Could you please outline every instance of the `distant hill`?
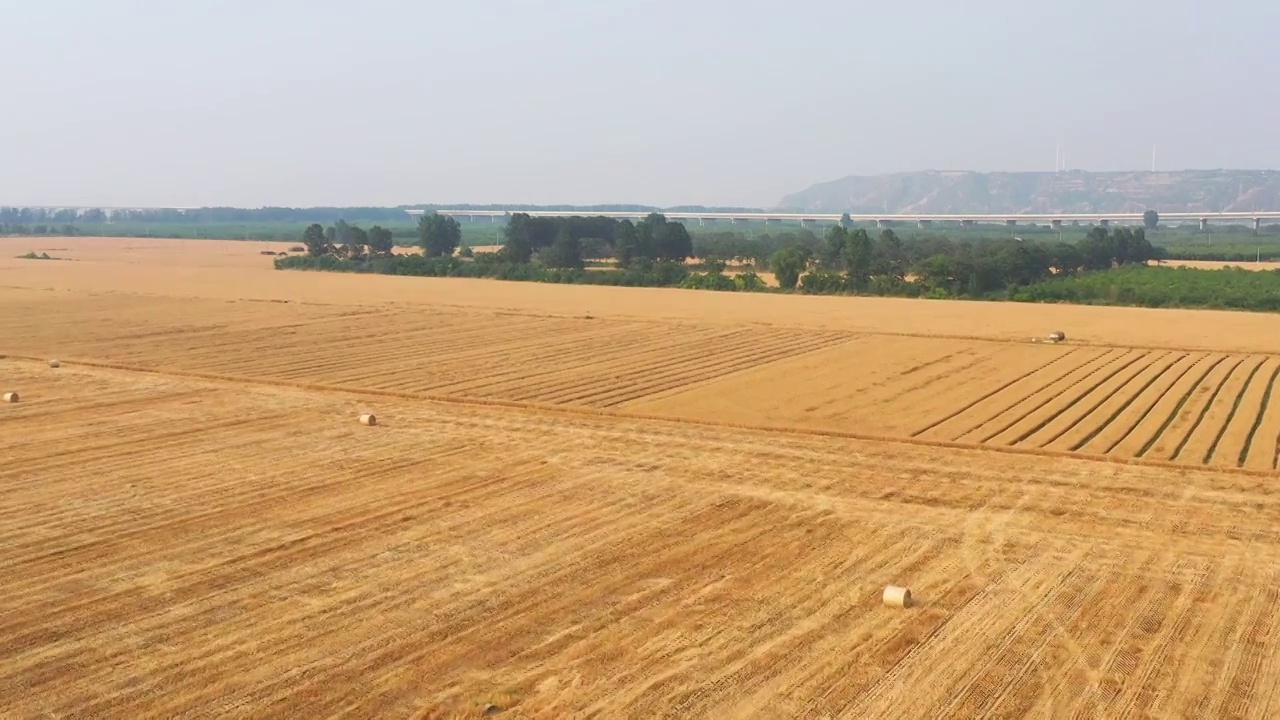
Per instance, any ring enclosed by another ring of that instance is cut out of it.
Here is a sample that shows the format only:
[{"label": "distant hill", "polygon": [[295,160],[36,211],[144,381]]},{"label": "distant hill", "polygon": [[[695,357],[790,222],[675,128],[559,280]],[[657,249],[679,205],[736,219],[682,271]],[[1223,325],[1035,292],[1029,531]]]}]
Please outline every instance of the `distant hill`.
[{"label": "distant hill", "polygon": [[1142,212],[1148,209],[1169,212],[1208,212],[1280,210],[1280,172],[1241,170],[1192,170],[1171,172],[1093,172],[1081,171],[1005,173],[927,171],[874,176],[852,176],[815,185],[781,199],[778,209],[815,212],[888,213],[1032,213]]}]

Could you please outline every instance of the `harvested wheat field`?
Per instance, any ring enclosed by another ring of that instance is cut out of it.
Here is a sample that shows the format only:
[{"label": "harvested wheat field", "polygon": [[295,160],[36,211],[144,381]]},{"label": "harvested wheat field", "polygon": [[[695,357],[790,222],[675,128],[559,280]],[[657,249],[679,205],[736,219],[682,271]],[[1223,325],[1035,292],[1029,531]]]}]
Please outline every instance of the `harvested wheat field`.
[{"label": "harvested wheat field", "polygon": [[1233,262],[1202,260],[1170,260],[1160,263],[1167,266],[1176,267],[1185,267],[1197,269],[1209,269],[1214,270],[1229,267],[1258,271],[1265,270],[1280,270],[1280,262],[1272,261],[1237,261]]},{"label": "harvested wheat field", "polygon": [[[33,241],[0,239],[0,391],[22,394],[0,412],[0,694],[11,717],[1026,717],[1274,717],[1280,713],[1280,492],[1276,492],[1280,337],[1273,317],[1251,314],[777,296],[275,272],[257,245],[80,239],[43,239],[69,261],[17,260]],[[911,588],[911,608],[886,608],[880,597],[887,584]],[[1051,329],[1066,330],[1070,343],[1030,343]]]}]

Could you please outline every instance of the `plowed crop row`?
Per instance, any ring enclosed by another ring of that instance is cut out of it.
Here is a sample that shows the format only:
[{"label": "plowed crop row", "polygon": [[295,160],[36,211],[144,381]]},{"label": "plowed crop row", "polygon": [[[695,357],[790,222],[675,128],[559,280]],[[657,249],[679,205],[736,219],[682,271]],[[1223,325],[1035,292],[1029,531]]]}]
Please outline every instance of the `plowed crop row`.
[{"label": "plowed crop row", "polygon": [[1019,388],[1011,403],[1002,410],[990,415],[974,417],[975,422],[955,438],[962,441],[989,442],[1003,434],[1011,434],[1016,426],[1024,422],[1047,404],[1066,393],[1072,392],[1083,383],[1090,382],[1100,374],[1114,369],[1128,358],[1130,363],[1135,353],[1116,350],[1100,355],[1088,360],[1045,386],[1030,388]]},{"label": "plowed crop row", "polygon": [[[1017,397],[1022,388],[1039,388],[1044,382],[1055,382],[1076,369],[1081,364],[1089,362],[1101,355],[1103,351],[1084,349],[1073,349],[1048,360],[1037,358],[1013,367],[1012,378],[1001,377],[999,381],[982,387],[979,396],[963,404],[957,404],[956,409],[911,433],[912,437],[935,438],[950,438],[958,432],[963,436],[964,432],[956,427],[966,428],[972,417],[992,412],[993,406],[1006,401],[1005,397]],[[1011,410],[1012,405],[1005,405],[994,410],[995,416]],[[1003,363],[1005,370],[1011,370],[1009,363]]]},{"label": "plowed crop row", "polygon": [[1135,454],[1159,426],[1152,421],[1161,416],[1157,409],[1185,377],[1206,362],[1205,356],[1196,354],[1182,354],[1171,364],[1166,366],[1152,381],[1138,392],[1127,396],[1117,394],[1118,397],[1125,397],[1124,404],[1116,415],[1110,418],[1106,424],[1096,428],[1096,434],[1070,449],[1099,454],[1108,454],[1115,451],[1121,454],[1131,447],[1130,455]]},{"label": "plowed crop row", "polygon": [[[848,339],[846,333],[733,328],[460,312],[353,311],[327,307],[264,303],[215,303],[191,300],[190,314],[163,313],[144,318],[136,298],[105,299],[105,308],[82,308],[83,312],[45,315],[49,309],[0,318],[0,329],[24,340],[9,352],[87,360],[129,367],[349,388],[604,407],[614,406],[830,346]],[[192,323],[191,317],[209,317],[223,305],[230,309],[229,318]],[[91,333],[75,332],[85,322],[93,323]],[[107,322],[108,313],[116,313],[121,321]]]},{"label": "plowed crop row", "polygon": [[1180,463],[1276,470],[1280,433],[1280,408],[1272,401],[1280,373],[1280,358],[1273,356],[1213,355],[1167,351],[1112,350],[1067,355],[1030,373],[1019,373],[1002,386],[966,406],[938,417],[913,435],[917,437],[1175,461]]}]

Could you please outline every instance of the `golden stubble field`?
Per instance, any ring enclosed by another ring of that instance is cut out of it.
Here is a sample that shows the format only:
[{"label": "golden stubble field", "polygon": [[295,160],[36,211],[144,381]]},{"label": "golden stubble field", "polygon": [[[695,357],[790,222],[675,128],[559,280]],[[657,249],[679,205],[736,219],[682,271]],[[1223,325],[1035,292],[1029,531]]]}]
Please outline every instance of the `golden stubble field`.
[{"label": "golden stubble field", "polygon": [[1272,261],[1247,261],[1239,262],[1180,260],[1166,261],[1164,265],[1176,267],[1185,267],[1197,269],[1219,269],[1227,267],[1256,271],[1269,270],[1280,270],[1280,262]]},{"label": "golden stubble field", "polygon": [[[592,717],[1274,717],[1280,710],[1276,601],[1280,595],[1280,494],[1276,493],[1280,335],[1274,317],[1244,314],[769,296],[272,272],[262,244],[82,239],[0,239],[0,390],[21,392],[20,403],[0,405],[0,687],[8,716],[25,717]],[[920,604],[905,611],[881,607],[878,594],[887,583],[910,585]],[[1052,328],[1069,333],[1063,346],[1029,343]],[[13,260],[13,255],[46,250],[66,261]],[[377,413],[377,427],[356,424],[359,412]]]}]

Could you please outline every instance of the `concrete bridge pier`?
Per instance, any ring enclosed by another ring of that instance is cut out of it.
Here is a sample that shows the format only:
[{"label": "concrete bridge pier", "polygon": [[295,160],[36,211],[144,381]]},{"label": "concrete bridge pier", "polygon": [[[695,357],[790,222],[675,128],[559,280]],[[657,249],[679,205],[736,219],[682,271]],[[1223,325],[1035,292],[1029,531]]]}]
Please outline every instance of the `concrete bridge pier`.
[{"label": "concrete bridge pier", "polygon": [[1261,230],[1262,220],[1261,218],[1255,218],[1253,221],[1254,229],[1255,234]]},{"label": "concrete bridge pier", "polygon": [[1209,222],[1208,218],[1200,218],[1199,225],[1200,231],[1207,231],[1209,227]]},{"label": "concrete bridge pier", "polygon": [[1061,230],[1062,224],[1062,219],[1051,219],[1051,225],[1054,230]]},{"label": "concrete bridge pier", "polygon": [[917,222],[917,227],[920,229],[925,229],[929,228],[932,224],[932,220],[922,219],[918,219]]},{"label": "concrete bridge pier", "polygon": [[1018,220],[1014,219],[1006,219],[1005,223],[1006,223],[1007,226],[1016,226]]}]

